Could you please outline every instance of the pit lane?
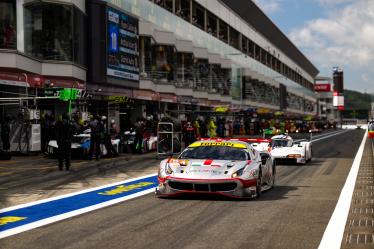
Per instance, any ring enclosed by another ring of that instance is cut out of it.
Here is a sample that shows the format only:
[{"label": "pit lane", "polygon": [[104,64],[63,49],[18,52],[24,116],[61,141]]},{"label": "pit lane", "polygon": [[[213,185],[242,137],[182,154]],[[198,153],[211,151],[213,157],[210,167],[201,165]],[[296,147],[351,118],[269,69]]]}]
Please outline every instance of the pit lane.
[{"label": "pit lane", "polygon": [[[170,248],[174,247],[187,248],[317,248],[335,205],[363,135],[363,131],[354,130],[313,143],[314,157],[312,163],[305,166],[285,165],[278,165],[277,170],[276,187],[262,195],[261,199],[252,201],[236,201],[213,197],[207,198],[157,199],[151,194],[110,207],[13,236],[0,241],[1,248],[34,248]],[[147,161],[137,166],[146,168]]]}]

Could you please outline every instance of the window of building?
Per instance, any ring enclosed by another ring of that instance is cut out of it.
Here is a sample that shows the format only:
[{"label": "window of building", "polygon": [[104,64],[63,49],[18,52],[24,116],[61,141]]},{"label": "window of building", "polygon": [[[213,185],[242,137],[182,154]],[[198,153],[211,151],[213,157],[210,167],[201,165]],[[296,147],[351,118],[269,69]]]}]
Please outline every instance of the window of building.
[{"label": "window of building", "polygon": [[276,69],[279,74],[281,71],[281,64],[280,60],[276,59],[275,58],[277,66],[276,65],[277,69]]},{"label": "window of building", "polygon": [[229,26],[230,36],[229,34],[230,40],[230,45],[237,49],[240,49],[239,42],[240,35],[239,32],[234,29],[230,27]]},{"label": "window of building", "polygon": [[194,62],[194,68],[195,86],[197,90],[204,91],[208,89],[208,85],[210,78],[210,70],[209,61],[205,59],[195,59]]},{"label": "window of building", "polygon": [[25,16],[24,20],[25,24],[25,52],[30,55],[44,60],[67,61],[76,63],[81,65],[85,65],[86,61],[85,47],[86,43],[85,33],[86,25],[86,17],[81,11],[72,5],[68,4],[57,4],[48,2],[38,1],[25,5]]},{"label": "window of building", "polygon": [[199,5],[197,3],[193,2],[193,9],[192,24],[193,24],[201,29],[205,30],[205,9]]},{"label": "window of building", "polygon": [[253,41],[249,40],[248,45],[248,55],[252,57],[253,59],[254,55],[254,51],[255,45]]},{"label": "window of building", "polygon": [[218,64],[210,64],[210,78],[209,76],[210,84],[210,92],[215,93],[219,93],[223,86],[222,84],[224,81],[224,79],[222,73],[221,66]]},{"label": "window of building", "polygon": [[266,66],[267,56],[267,52],[263,49],[261,49],[261,63],[265,64]]},{"label": "window of building", "polygon": [[270,53],[268,52],[266,52],[266,66],[267,64],[270,68],[271,66],[271,58],[272,60],[271,56],[272,57]]},{"label": "window of building", "polygon": [[255,45],[255,58],[257,61],[261,61],[261,48],[257,45]]},{"label": "window of building", "polygon": [[166,0],[162,1],[164,2],[164,8],[171,12],[173,12],[173,0]]},{"label": "window of building", "polygon": [[189,22],[190,22],[190,13],[191,11],[190,0],[175,0],[175,6],[176,10],[175,11],[176,15],[177,15]]},{"label": "window of building", "polygon": [[173,12],[173,0],[154,0],[155,4],[156,4],[162,7],[171,12]]},{"label": "window of building", "polygon": [[17,48],[16,39],[16,1],[12,0],[0,0],[0,49],[15,49]]},{"label": "window of building", "polygon": [[181,83],[181,86],[191,88],[193,87],[194,77],[194,69],[193,71],[194,63],[194,58],[192,53],[177,53],[177,79],[178,83]]},{"label": "window of building", "polygon": [[248,54],[248,39],[244,36],[242,36],[241,49],[242,52],[246,54]]},{"label": "window of building", "polygon": [[219,39],[225,42],[226,43],[228,43],[228,25],[224,22],[221,20],[219,20]]},{"label": "window of building", "polygon": [[151,37],[145,36],[141,36],[140,39],[140,56],[139,54],[140,62],[140,72],[142,77],[149,76],[151,75],[152,67],[152,44],[154,43]]},{"label": "window of building", "polygon": [[152,48],[152,77],[157,80],[161,80],[170,82],[175,80],[176,72],[175,63],[176,65],[176,52],[175,47],[171,46],[161,45],[154,45]]},{"label": "window of building", "polygon": [[217,17],[214,15],[210,13],[208,13],[207,20],[208,24],[207,22],[207,32],[212,35],[216,37],[217,35]]}]

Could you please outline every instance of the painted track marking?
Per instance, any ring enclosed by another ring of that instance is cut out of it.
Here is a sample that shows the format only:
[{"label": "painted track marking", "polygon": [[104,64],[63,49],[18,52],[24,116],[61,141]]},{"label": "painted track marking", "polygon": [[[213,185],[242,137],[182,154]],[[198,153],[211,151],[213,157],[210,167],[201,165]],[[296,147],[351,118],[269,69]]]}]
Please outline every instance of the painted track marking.
[{"label": "painted track marking", "polygon": [[144,176],[99,187],[89,189],[73,193],[59,196],[6,208],[0,210],[0,239],[42,226],[58,221],[112,205],[131,199],[154,192],[157,182],[157,174]]},{"label": "painted track marking", "polygon": [[[0,210],[0,219],[19,218],[23,218],[22,213],[17,213],[18,210],[31,208],[38,205],[47,204],[68,198],[78,196],[112,187],[119,187],[119,185],[153,177],[155,185],[149,186],[145,189],[138,189],[138,190],[122,196],[103,201],[98,201],[86,206],[82,206],[76,209],[72,208],[60,213],[53,213],[53,215],[48,216],[42,215],[36,212],[39,218],[35,219],[30,222],[25,219],[20,219],[14,222],[20,222],[21,225],[17,225],[13,224],[6,226],[0,227],[0,239],[29,230],[55,222],[75,216],[112,205],[134,198],[153,192],[154,188],[157,184],[157,178],[155,174],[145,176],[127,180],[125,181],[114,183],[73,193],[50,198],[29,203],[18,205],[13,207],[5,208]],[[321,140],[347,132],[348,131],[340,131],[318,135],[318,139],[312,141],[312,142]],[[14,212],[19,216],[11,216]]]},{"label": "painted track marking", "polygon": [[352,166],[342,190],[335,208],[324,233],[318,249],[339,249],[342,241],[346,223],[348,216],[352,198],[355,184],[365,145],[367,137],[367,132],[365,132],[364,136],[356,155],[353,162]]}]

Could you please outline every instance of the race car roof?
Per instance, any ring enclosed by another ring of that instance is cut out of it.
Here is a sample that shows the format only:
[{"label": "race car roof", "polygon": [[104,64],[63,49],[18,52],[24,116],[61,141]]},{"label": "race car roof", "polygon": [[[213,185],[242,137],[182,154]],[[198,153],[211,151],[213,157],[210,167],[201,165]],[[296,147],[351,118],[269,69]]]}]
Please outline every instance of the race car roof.
[{"label": "race car roof", "polygon": [[275,139],[290,140],[292,140],[292,138],[290,136],[286,135],[278,135],[274,136],[271,138],[272,140]]}]

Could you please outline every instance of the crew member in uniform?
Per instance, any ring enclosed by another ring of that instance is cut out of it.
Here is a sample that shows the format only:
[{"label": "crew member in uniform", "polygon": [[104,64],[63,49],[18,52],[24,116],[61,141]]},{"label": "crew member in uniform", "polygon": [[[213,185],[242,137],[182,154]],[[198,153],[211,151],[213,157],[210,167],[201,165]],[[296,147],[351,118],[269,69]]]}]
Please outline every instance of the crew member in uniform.
[{"label": "crew member in uniform", "polygon": [[56,127],[56,139],[58,147],[58,162],[59,170],[61,171],[63,170],[64,162],[65,160],[65,165],[67,172],[70,168],[71,150],[71,146],[73,134],[73,128],[70,122],[69,118],[67,114],[63,114],[62,119],[57,122]]}]

